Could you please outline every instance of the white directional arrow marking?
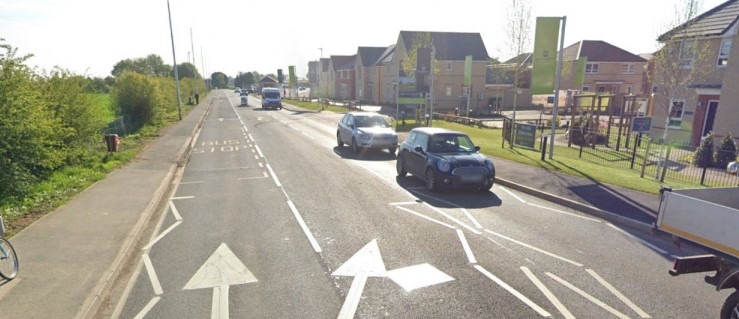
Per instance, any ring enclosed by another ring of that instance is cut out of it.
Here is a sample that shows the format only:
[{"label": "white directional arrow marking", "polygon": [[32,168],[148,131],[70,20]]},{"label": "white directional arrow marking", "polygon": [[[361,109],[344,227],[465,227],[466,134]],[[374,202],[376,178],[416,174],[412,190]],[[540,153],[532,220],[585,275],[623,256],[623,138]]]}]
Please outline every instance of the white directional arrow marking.
[{"label": "white directional arrow marking", "polygon": [[354,318],[364,287],[369,276],[382,277],[386,276],[386,270],[376,240],[373,240],[362,248],[336,270],[332,275],[335,276],[348,276],[355,277],[351,285],[345,301],[340,311],[338,319],[349,319]]},{"label": "white directional arrow marking", "polygon": [[183,289],[188,290],[208,288],[214,288],[212,303],[213,302],[211,318],[229,318],[228,301],[228,294],[229,286],[250,283],[259,281],[255,277],[227,246],[223,242],[188,282]]},{"label": "white directional arrow marking", "polygon": [[224,118],[219,118],[218,120],[221,122],[225,121],[224,120]]}]

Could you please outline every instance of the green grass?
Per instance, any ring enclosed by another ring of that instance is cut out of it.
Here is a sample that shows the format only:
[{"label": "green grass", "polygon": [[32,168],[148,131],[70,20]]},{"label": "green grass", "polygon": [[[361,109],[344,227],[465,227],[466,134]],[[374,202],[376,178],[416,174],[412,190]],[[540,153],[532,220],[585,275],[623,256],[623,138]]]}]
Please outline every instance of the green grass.
[{"label": "green grass", "polygon": [[91,94],[92,100],[94,104],[98,107],[101,114],[104,114],[104,119],[108,122],[114,121],[116,117],[112,107],[112,102],[110,94],[98,93],[100,94]]},{"label": "green grass", "polygon": [[282,99],[287,104],[293,105],[305,109],[315,111],[327,111],[336,113],[340,113],[342,114],[348,112],[347,108],[342,106],[328,105],[320,105],[315,102],[307,102],[289,99]]}]

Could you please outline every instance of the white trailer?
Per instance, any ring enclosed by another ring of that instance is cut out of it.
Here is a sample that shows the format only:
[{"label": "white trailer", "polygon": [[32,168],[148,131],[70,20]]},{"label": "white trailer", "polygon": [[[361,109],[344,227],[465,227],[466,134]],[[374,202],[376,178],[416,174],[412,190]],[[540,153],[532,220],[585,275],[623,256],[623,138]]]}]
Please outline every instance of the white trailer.
[{"label": "white trailer", "polygon": [[715,272],[714,276],[706,276],[704,281],[716,287],[716,290],[729,289],[735,290],[726,300],[721,310],[721,319],[739,319],[739,187],[726,188],[674,190],[664,187],[660,190],[661,200],[656,227],[660,230],[673,235],[682,240],[686,240],[704,247],[710,254],[675,258],[673,269],[668,272],[674,276],[684,274],[704,272]]}]

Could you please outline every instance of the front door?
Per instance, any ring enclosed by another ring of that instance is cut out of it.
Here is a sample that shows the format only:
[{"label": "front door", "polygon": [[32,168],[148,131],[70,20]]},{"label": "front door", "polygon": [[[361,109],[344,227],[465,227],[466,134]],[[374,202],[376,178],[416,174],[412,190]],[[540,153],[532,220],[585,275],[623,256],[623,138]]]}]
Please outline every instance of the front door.
[{"label": "front door", "polygon": [[704,126],[702,136],[705,136],[713,130],[714,123],[717,110],[719,103],[719,101],[709,101],[708,106],[708,107],[704,121]]}]

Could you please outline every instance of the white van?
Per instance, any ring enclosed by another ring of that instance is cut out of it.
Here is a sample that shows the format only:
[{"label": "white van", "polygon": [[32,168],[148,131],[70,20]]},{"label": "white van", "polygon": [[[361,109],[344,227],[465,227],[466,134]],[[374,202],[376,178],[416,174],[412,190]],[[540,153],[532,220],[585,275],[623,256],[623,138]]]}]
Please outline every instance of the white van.
[{"label": "white van", "polygon": [[282,109],[280,91],[278,88],[262,88],[262,103],[261,105],[263,109],[270,108],[278,109]]}]

